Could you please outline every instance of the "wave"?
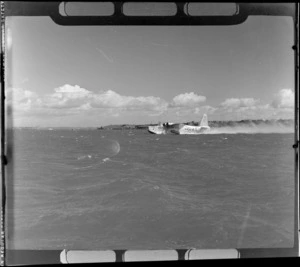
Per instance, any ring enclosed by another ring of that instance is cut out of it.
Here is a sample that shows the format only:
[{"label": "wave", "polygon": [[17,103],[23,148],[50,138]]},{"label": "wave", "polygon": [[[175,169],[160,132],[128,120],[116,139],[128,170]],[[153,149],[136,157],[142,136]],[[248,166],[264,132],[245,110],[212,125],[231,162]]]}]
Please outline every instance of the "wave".
[{"label": "wave", "polygon": [[90,160],[92,157],[93,156],[89,154],[87,155],[83,155],[76,158],[79,160],[81,160],[89,158]]},{"label": "wave", "polygon": [[86,154],[82,154],[81,150],[79,145],[76,151],[74,151],[76,156],[77,162],[75,161],[71,162],[71,164],[76,165],[76,170],[91,168],[98,167],[99,165],[104,163],[108,161],[113,161],[110,159],[120,153],[121,148],[119,142],[116,140],[107,139],[105,138],[106,139],[102,139],[98,140],[95,144],[88,144],[86,143],[87,141],[82,140],[80,144],[80,145],[85,146],[90,148],[89,152],[93,152],[92,153]]},{"label": "wave", "polygon": [[209,121],[209,125],[212,129],[206,134],[228,134],[247,133],[251,134],[258,133],[294,133],[294,120],[242,120],[240,121]]}]

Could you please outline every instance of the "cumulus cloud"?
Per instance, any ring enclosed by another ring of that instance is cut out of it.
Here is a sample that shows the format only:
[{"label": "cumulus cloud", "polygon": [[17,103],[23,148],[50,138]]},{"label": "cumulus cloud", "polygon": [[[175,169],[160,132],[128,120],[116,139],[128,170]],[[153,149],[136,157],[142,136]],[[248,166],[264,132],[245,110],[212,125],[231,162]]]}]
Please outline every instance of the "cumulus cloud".
[{"label": "cumulus cloud", "polygon": [[92,116],[97,119],[100,116],[104,117],[123,116],[139,116],[143,117],[152,116],[167,116],[172,120],[185,121],[194,120],[206,113],[217,119],[251,119],[286,118],[293,117],[294,97],[294,92],[290,89],[282,89],[276,94],[266,103],[262,103],[259,99],[251,98],[228,98],[215,107],[204,105],[206,98],[193,92],[183,93],[175,96],[168,102],[161,98],[156,96],[135,96],[123,95],[111,90],[94,92],[76,85],[66,84],[62,86],[54,89],[52,93],[45,95],[40,95],[30,90],[19,88],[11,88],[6,91],[6,100],[7,104],[11,104],[16,114],[22,117],[27,116],[37,116],[56,117],[69,115]]},{"label": "cumulus cloud", "polygon": [[76,108],[87,103],[90,96],[91,98],[92,94],[93,93],[77,85],[73,86],[68,84],[66,84],[62,86],[54,89],[54,93],[51,94],[44,97],[43,102],[44,107],[51,108],[66,108],[64,109],[72,108]]},{"label": "cumulus cloud", "polygon": [[124,107],[128,104],[129,100],[130,97],[124,96],[121,95],[111,90],[109,90],[107,91],[99,94],[95,94],[92,101],[92,106],[95,107],[101,107],[99,108],[108,107],[113,107],[117,108]]},{"label": "cumulus cloud", "polygon": [[150,110],[157,111],[167,109],[168,103],[162,99],[158,97],[151,96],[145,97],[141,96],[139,97],[127,96],[123,96],[111,90],[107,91],[99,94],[94,95],[91,103],[93,107],[97,107],[104,108],[104,107],[111,108],[119,108],[129,110]]},{"label": "cumulus cloud", "polygon": [[6,91],[6,101],[7,105],[9,105],[13,106],[14,110],[17,111],[28,111],[32,109],[32,107],[39,105],[41,101],[36,93],[32,92],[32,91],[20,88],[8,88]]},{"label": "cumulus cloud", "polygon": [[36,97],[37,96],[34,92],[20,88],[8,88],[6,91],[6,100],[9,102],[15,102],[17,103],[26,102],[32,98]]},{"label": "cumulus cloud", "polygon": [[43,105],[48,108],[76,108],[87,103],[89,98],[92,94],[92,92],[80,87],[77,85],[73,86],[68,84],[64,84],[66,85],[54,89],[54,93],[51,94],[44,97],[43,101]]},{"label": "cumulus cloud", "polygon": [[222,102],[221,105],[222,107],[227,108],[247,108],[256,106],[259,102],[259,100],[252,98],[229,98]]},{"label": "cumulus cloud", "polygon": [[215,113],[220,118],[224,117],[234,119],[268,119],[289,118],[293,117],[294,96],[294,92],[290,89],[282,89],[270,99],[269,103],[262,103],[259,99],[249,98],[229,98],[222,102],[218,107]]},{"label": "cumulus cloud", "polygon": [[201,115],[205,113],[208,114],[212,114],[218,109],[211,106],[207,105],[204,106],[200,107],[196,107],[193,112],[194,114]]},{"label": "cumulus cloud", "polygon": [[129,96],[124,96],[117,93],[109,89],[108,91],[95,95],[91,101],[91,106],[95,108],[112,108],[116,110],[131,111],[146,111],[163,112],[168,108],[168,103],[162,99],[158,97],[150,96],[145,97],[141,96],[137,97]]},{"label": "cumulus cloud", "polygon": [[174,97],[172,101],[171,106],[176,107],[193,107],[197,106],[206,101],[206,97],[204,96],[198,95],[193,92],[189,92],[191,93],[186,93],[180,94]]},{"label": "cumulus cloud", "polygon": [[111,90],[104,91],[95,93],[77,85],[74,86],[67,84],[60,87],[55,88],[53,93],[40,97],[37,94],[30,91],[18,88],[13,88],[7,92],[14,97],[10,97],[13,101],[13,107],[15,110],[20,108],[25,111],[40,109],[42,109],[43,113],[47,112],[53,114],[61,114],[63,113],[74,114],[85,111],[102,108],[102,109],[119,111],[144,111],[163,112],[168,108],[168,103],[164,100],[158,97],[150,96],[137,96],[139,97],[121,95]]},{"label": "cumulus cloud", "polygon": [[271,104],[274,108],[293,108],[294,106],[294,91],[290,89],[282,89],[275,95],[273,100]]},{"label": "cumulus cloud", "polygon": [[64,84],[66,85],[54,89],[56,95],[60,97],[61,97],[65,94],[66,94],[71,98],[80,98],[84,96],[89,95],[91,92],[77,85],[73,86],[68,84]]}]

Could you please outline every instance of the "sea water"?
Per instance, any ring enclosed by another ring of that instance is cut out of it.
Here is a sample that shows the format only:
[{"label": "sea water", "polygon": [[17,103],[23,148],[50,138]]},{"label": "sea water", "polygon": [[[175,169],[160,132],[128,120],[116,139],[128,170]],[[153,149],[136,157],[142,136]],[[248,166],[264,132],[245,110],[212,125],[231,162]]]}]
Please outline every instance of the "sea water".
[{"label": "sea water", "polygon": [[294,133],[247,133],[227,134],[220,132],[204,135],[153,135],[143,130],[56,129],[51,130],[45,129],[16,129],[12,132],[13,148],[7,171],[8,185],[8,248],[13,249],[140,249],[223,248],[293,247],[294,223],[294,151],[292,147],[294,140]]}]

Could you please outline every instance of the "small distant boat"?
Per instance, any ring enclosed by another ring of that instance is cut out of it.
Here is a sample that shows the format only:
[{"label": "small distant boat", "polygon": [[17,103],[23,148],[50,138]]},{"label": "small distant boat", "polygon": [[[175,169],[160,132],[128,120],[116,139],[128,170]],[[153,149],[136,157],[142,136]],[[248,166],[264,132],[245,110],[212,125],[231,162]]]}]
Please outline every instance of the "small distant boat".
[{"label": "small distant boat", "polygon": [[201,121],[198,125],[191,125],[184,123],[177,124],[171,123],[165,123],[153,126],[148,126],[148,131],[153,134],[165,134],[170,133],[182,135],[201,134],[205,133],[211,129],[208,125],[208,119],[206,114],[204,114]]}]

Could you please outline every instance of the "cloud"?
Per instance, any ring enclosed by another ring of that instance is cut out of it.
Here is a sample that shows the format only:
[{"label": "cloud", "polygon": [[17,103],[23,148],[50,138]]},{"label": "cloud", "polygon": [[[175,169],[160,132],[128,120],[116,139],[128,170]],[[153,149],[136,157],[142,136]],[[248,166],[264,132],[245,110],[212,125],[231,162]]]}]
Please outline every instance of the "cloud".
[{"label": "cloud", "polygon": [[208,114],[212,114],[218,109],[211,106],[207,105],[204,106],[200,107],[196,107],[193,112],[195,114],[199,115],[203,115],[204,113]]},{"label": "cloud", "polygon": [[87,104],[89,100],[92,96],[92,92],[85,89],[77,85],[73,86],[68,84],[64,84],[66,85],[54,89],[54,93],[46,96],[43,100],[43,105],[44,107],[53,108],[76,108],[81,106]]},{"label": "cloud", "polygon": [[68,84],[64,84],[66,85],[54,89],[56,96],[57,94],[60,98],[62,95],[63,94],[69,94],[69,97],[76,98],[80,97],[85,96],[91,93],[91,92],[77,85],[73,86]]},{"label": "cloud", "polygon": [[108,108],[112,107],[117,108],[125,107],[128,104],[130,97],[126,96],[123,96],[111,90],[109,90],[100,94],[95,94],[92,100],[92,106],[95,107],[102,108],[106,107]]},{"label": "cloud", "polygon": [[40,97],[36,93],[19,88],[15,88],[8,90],[8,93],[12,102],[14,110],[33,111],[39,110],[42,114],[48,113],[53,115],[70,114],[74,114],[87,111],[101,109],[105,109],[105,110],[115,114],[121,111],[142,111],[147,112],[151,111],[160,114],[166,110],[169,104],[164,100],[158,97],[150,96],[137,96],[139,97],[121,95],[111,90],[104,91],[96,93],[88,90],[77,85],[74,86],[67,84],[60,87],[55,88],[53,93]]},{"label": "cloud", "polygon": [[55,89],[55,93],[51,95],[47,98],[45,102],[46,106],[58,108],[75,108],[82,107],[82,109],[97,108],[113,108],[127,110],[153,110],[155,111],[167,108],[167,103],[163,100],[158,97],[151,96],[145,97],[141,96],[137,97],[120,95],[116,92],[112,90],[109,90],[97,93],[92,92],[83,88],[81,88],[77,85],[73,86],[69,85],[65,85]]},{"label": "cloud", "polygon": [[262,103],[261,99],[249,98],[227,98],[217,106],[204,105],[206,97],[190,92],[184,93],[177,95],[168,102],[161,98],[156,96],[136,96],[122,95],[112,90],[94,92],[76,85],[65,84],[65,85],[53,89],[52,93],[45,95],[40,95],[27,89],[19,88],[11,88],[6,90],[6,100],[7,104],[11,104],[16,116],[21,118],[46,116],[44,117],[48,119],[63,116],[76,116],[90,118],[109,118],[119,116],[120,120],[124,118],[138,117],[146,120],[154,116],[162,116],[172,121],[174,120],[183,121],[197,120],[205,113],[210,115],[210,119],[224,120],[259,119],[264,119],[293,118],[294,112],[294,92],[290,89],[283,89],[279,91],[266,103]]},{"label": "cloud", "polygon": [[256,99],[252,98],[228,98],[223,102],[221,103],[221,107],[226,108],[235,108],[233,109],[240,108],[247,108],[256,106],[260,101]]},{"label": "cloud", "polygon": [[37,96],[37,94],[31,91],[25,89],[19,88],[8,88],[6,91],[6,100],[9,102],[14,102],[19,103],[26,102],[32,98],[38,97]]},{"label": "cloud", "polygon": [[290,89],[282,89],[271,98],[269,103],[261,103],[260,99],[248,98],[229,98],[224,101],[219,105],[214,113],[218,118],[235,119],[270,119],[289,118],[293,118],[294,110],[293,111],[294,103],[294,92]]},{"label": "cloud", "polygon": [[162,99],[158,97],[150,96],[145,97],[141,96],[137,97],[129,96],[123,96],[111,90],[98,94],[94,95],[91,103],[92,107],[101,108],[119,108],[125,110],[141,110],[158,111],[167,110],[168,103]]},{"label": "cloud", "polygon": [[41,101],[36,93],[32,92],[32,91],[20,88],[8,88],[6,91],[6,101],[7,105],[9,105],[13,106],[14,110],[17,111],[28,111],[32,109],[32,107],[37,106],[39,105]]},{"label": "cloud", "polygon": [[174,97],[170,105],[174,107],[193,107],[197,106],[206,101],[206,97],[204,96],[198,95],[193,92],[189,92],[191,93],[186,93],[180,94]]},{"label": "cloud", "polygon": [[281,89],[278,93],[274,95],[274,98],[271,104],[274,108],[293,108],[294,106],[294,91],[290,89]]}]

